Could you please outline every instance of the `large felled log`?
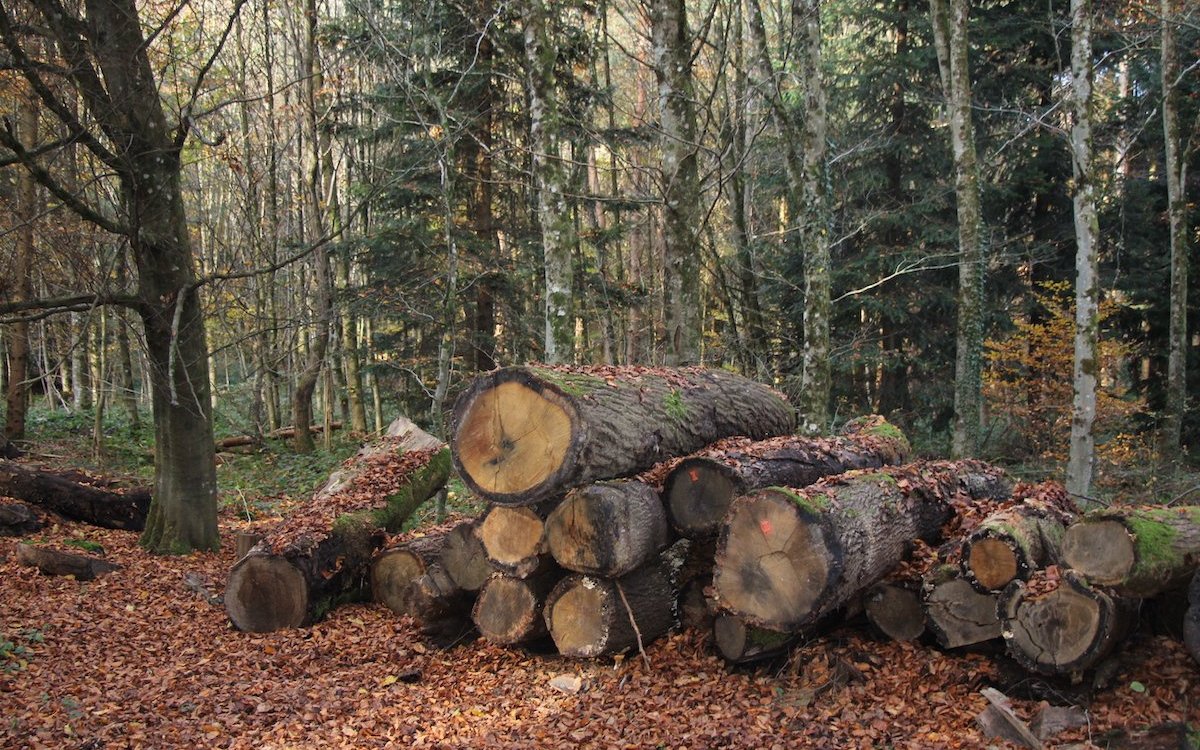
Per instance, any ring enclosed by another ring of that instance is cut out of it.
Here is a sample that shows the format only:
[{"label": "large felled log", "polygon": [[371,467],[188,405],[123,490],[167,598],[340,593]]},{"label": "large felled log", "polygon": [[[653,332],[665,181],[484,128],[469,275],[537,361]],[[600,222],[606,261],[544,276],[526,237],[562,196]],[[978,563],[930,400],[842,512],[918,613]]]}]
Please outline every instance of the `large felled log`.
[{"label": "large felled log", "polygon": [[403,608],[417,621],[423,634],[441,648],[448,648],[467,641],[475,634],[475,628],[470,614],[476,597],[475,592],[466,591],[457,585],[441,565],[435,563],[425,574],[416,579],[408,589],[407,598]]},{"label": "large felled log", "polygon": [[557,563],[567,570],[608,577],[621,576],[646,563],[666,547],[669,541],[669,530],[663,505],[659,496],[650,486],[638,481],[598,482],[572,490],[546,519],[545,533],[549,550]]},{"label": "large felled log", "polygon": [[552,564],[545,535],[545,517],[548,512],[544,507],[491,505],[480,519],[475,531],[493,568],[507,575],[519,578],[528,577],[545,569]]},{"label": "large felled log", "polygon": [[831,438],[779,437],[756,441],[739,437],[720,441],[683,460],[668,474],[663,494],[671,524],[680,535],[693,538],[717,535],[733,498],[754,490],[774,486],[798,488],[808,486],[823,477],[857,469],[875,468],[887,464],[897,464],[907,459],[909,445],[901,432],[881,418],[872,416],[854,420],[846,426],[841,437]]},{"label": "large felled log", "polygon": [[0,536],[21,536],[32,533],[42,528],[42,522],[29,506],[21,503],[8,503],[0,502]]},{"label": "large felled log", "polygon": [[1183,642],[1196,663],[1200,665],[1200,569],[1193,576],[1188,592],[1189,607],[1185,615],[1183,629]]},{"label": "large felled log", "polygon": [[942,648],[956,648],[983,643],[1001,637],[1001,626],[997,611],[998,593],[979,591],[963,577],[958,565],[939,565],[925,575],[922,588],[922,600],[925,612],[925,622]]},{"label": "large felled log", "polygon": [[373,600],[382,603],[397,614],[411,614],[405,610],[409,590],[413,582],[426,573],[439,558],[444,544],[445,534],[437,533],[415,538],[379,551],[374,555],[370,567],[370,583]]},{"label": "large felled log", "polygon": [[779,393],[767,387],[725,371],[696,368],[667,369],[602,367],[582,368],[532,366],[501,369],[477,378],[455,402],[451,444],[456,467],[469,488],[495,504],[526,505],[556,497],[566,490],[600,480],[629,476],[671,457],[685,455],[721,438],[738,435],[760,438],[791,433],[795,425],[794,410]]},{"label": "large felled log", "polygon": [[45,575],[58,576],[73,576],[76,580],[88,581],[121,568],[117,564],[95,557],[62,551],[39,545],[21,543],[17,545],[16,556],[19,564],[36,568]]},{"label": "large felled log", "polygon": [[1013,580],[1027,580],[1034,571],[1058,562],[1061,542],[1066,528],[1076,518],[1078,510],[1063,486],[1056,482],[1046,482],[1035,487],[1018,488],[1013,495],[1021,502],[1002,509],[986,517],[963,543],[961,562],[964,577],[981,592],[998,592]]},{"label": "large felled log", "polygon": [[440,564],[457,586],[468,592],[478,592],[488,578],[494,571],[477,533],[477,520],[473,519],[460,522],[447,532],[439,558]]},{"label": "large felled log", "polygon": [[1187,584],[1200,564],[1200,506],[1161,507],[1155,506],[1109,508],[1089,513],[1068,528],[1063,538],[1062,551],[1065,565],[1085,576],[1090,582],[1110,587],[1125,595],[1146,598]]},{"label": "large felled log", "polygon": [[226,609],[236,628],[260,632],[312,624],[338,603],[365,598],[369,593],[366,580],[371,557],[383,543],[386,531],[397,531],[412,513],[444,484],[450,472],[449,449],[405,450],[402,439],[387,440],[390,450],[370,451],[358,459],[358,470],[336,482],[329,482],[312,500],[283,521],[231,569],[225,593]]},{"label": "large felled log", "polygon": [[1055,567],[1036,573],[1028,582],[1014,581],[1001,593],[998,609],[1007,650],[1022,666],[1031,671],[1048,675],[1069,675],[1076,679],[1109,655],[1124,638],[1134,620],[1137,601],[1115,595],[1088,584],[1081,574],[1069,570],[1059,573]]},{"label": "large felled log", "polygon": [[896,641],[916,640],[926,631],[925,610],[921,600],[920,587],[908,581],[885,581],[874,584],[866,591],[864,597],[864,609],[867,619],[883,636]]},{"label": "large felled log", "polygon": [[551,568],[533,576],[522,578],[496,573],[491,576],[480,590],[472,612],[472,618],[481,635],[487,640],[500,645],[516,645],[532,643],[547,637],[548,631],[543,611],[548,594],[563,575],[561,570]]},{"label": "large felled log", "polygon": [[768,630],[750,625],[736,615],[720,614],[715,619],[713,626],[713,636],[718,652],[728,663],[742,665],[780,657],[786,655],[797,640],[796,634]]},{"label": "large felled log", "polygon": [[0,494],[45,508],[70,519],[105,528],[139,531],[144,528],[151,497],[149,490],[142,489],[118,492],[80,482],[52,472],[31,469],[10,461],[0,461]]},{"label": "large felled log", "polygon": [[645,646],[671,629],[675,623],[674,601],[675,594],[666,565],[657,559],[620,578],[613,579],[581,574],[569,574],[557,584],[547,598],[544,614],[549,631],[559,652],[569,657],[595,657],[615,654]]},{"label": "large felled log", "polygon": [[717,546],[714,586],[720,607],[756,626],[779,631],[793,631],[809,626],[882,578],[906,557],[912,540],[937,541],[943,525],[956,514],[956,505],[982,493],[1008,494],[1002,472],[977,461],[920,463],[868,472],[856,472],[825,480],[804,490],[770,488],[750,493],[734,500]]}]

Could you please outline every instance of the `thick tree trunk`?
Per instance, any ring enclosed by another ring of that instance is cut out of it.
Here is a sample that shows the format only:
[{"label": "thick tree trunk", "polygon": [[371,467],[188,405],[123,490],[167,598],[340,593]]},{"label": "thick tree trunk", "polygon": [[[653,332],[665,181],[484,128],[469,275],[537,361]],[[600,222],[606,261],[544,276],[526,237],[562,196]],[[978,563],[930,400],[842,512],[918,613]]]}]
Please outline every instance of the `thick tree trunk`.
[{"label": "thick tree trunk", "polygon": [[417,507],[444,485],[450,470],[448,450],[411,450],[395,456],[372,455],[367,462],[383,471],[365,470],[346,483],[332,481],[308,504],[287,519],[232,568],[225,593],[226,609],[235,626],[244,631],[263,632],[312,624],[340,602],[365,598],[365,578],[374,552],[383,544],[385,531],[397,531]]},{"label": "thick tree trunk", "polygon": [[823,481],[804,490],[773,488],[756,491],[734,501],[718,544],[714,585],[720,606],[753,625],[779,631],[793,631],[808,627],[876,582],[907,557],[912,540],[938,541],[943,526],[957,514],[956,505],[975,497],[1007,494],[1006,482],[999,471],[976,461],[913,464],[871,472],[856,472]]},{"label": "thick tree trunk", "polygon": [[[36,181],[27,170],[21,170],[17,175],[15,226],[16,241],[10,271],[13,284],[12,297],[14,301],[33,299],[32,271],[35,252],[34,227],[38,215]],[[26,415],[29,404],[29,371],[30,349],[29,322],[17,321],[8,325],[7,363],[8,371],[4,433],[20,440],[25,436]],[[40,99],[31,90],[20,95],[17,136],[30,151],[36,147]]]},{"label": "thick tree trunk", "polygon": [[370,583],[373,601],[382,603],[397,614],[409,614],[405,608],[412,583],[429,571],[438,560],[444,545],[445,534],[435,533],[383,549],[375,554],[370,565]]},{"label": "thick tree trunk", "polygon": [[963,576],[958,565],[939,565],[924,576],[922,588],[922,599],[925,612],[925,622],[941,647],[949,649],[978,644],[1001,637],[1001,627],[997,612],[998,593],[977,591]]},{"label": "thick tree trunk", "polygon": [[1136,601],[1110,594],[1088,583],[1077,573],[1065,570],[1059,578],[1042,571],[1028,582],[1014,581],[1001,593],[998,608],[1003,634],[1009,654],[1028,670],[1047,675],[1069,675],[1075,679],[1109,655],[1124,638],[1135,619]]},{"label": "thick tree trunk", "polygon": [[547,518],[545,532],[548,549],[558,564],[570,571],[607,577],[617,577],[630,572],[648,562],[667,546],[670,540],[670,532],[662,502],[657,492],[646,484],[635,480],[597,483],[572,490]]},{"label": "thick tree trunk", "polygon": [[122,493],[79,482],[56,473],[32,470],[13,462],[0,461],[0,494],[37,505],[70,519],[106,528],[140,531],[144,528],[151,503],[150,493],[142,488]]},{"label": "thick tree trunk", "polygon": [[880,417],[852,421],[841,438],[809,438],[790,436],[754,441],[744,438],[732,438],[718,442],[685,459],[674,468],[666,479],[664,497],[671,526],[682,536],[698,538],[717,534],[733,499],[750,491],[772,486],[806,487],[823,477],[855,469],[876,468],[885,464],[897,464],[907,459],[909,447],[903,435]]},{"label": "thick tree trunk", "polygon": [[1200,506],[1159,507],[1140,506],[1112,508],[1089,513],[1067,529],[1062,542],[1062,556],[1066,565],[1082,574],[1090,583],[1113,588],[1123,595],[1148,598],[1186,584],[1200,565]]},{"label": "thick tree trunk", "polygon": [[476,594],[459,588],[440,564],[434,564],[426,573],[414,581],[410,587],[404,608],[419,624],[422,634],[442,648],[449,648],[471,639],[476,631],[471,616],[472,607],[476,599]]},{"label": "thick tree trunk", "polygon": [[494,571],[477,532],[478,521],[468,520],[457,524],[446,533],[444,544],[439,557],[439,564],[459,588],[473,593],[479,590]]},{"label": "thick tree trunk", "polygon": [[549,568],[534,576],[523,578],[518,578],[498,573],[491,576],[480,590],[472,612],[472,618],[481,635],[486,639],[499,645],[513,645],[530,644],[544,639],[549,635],[543,610],[548,594],[563,575],[561,569]]},{"label": "thick tree trunk", "polygon": [[641,568],[620,578],[612,579],[572,573],[559,582],[550,593],[545,606],[544,615],[550,633],[560,654],[571,657],[595,657],[620,653],[632,649],[642,649],[675,625],[674,594],[666,564],[656,559]]},{"label": "thick tree trunk", "polygon": [[1162,112],[1164,144],[1163,172],[1165,177],[1168,199],[1167,209],[1170,253],[1169,332],[1165,404],[1161,443],[1166,455],[1176,455],[1180,448],[1182,428],[1187,403],[1188,277],[1189,273],[1187,208],[1185,176],[1193,139],[1189,137],[1188,146],[1181,150],[1179,111],[1180,58],[1176,43],[1176,25],[1181,23],[1178,12],[1185,4],[1177,0],[1160,0],[1161,45]]},{"label": "thick tree trunk", "polygon": [[20,543],[16,549],[16,557],[19,564],[36,568],[45,575],[56,576],[72,576],[79,581],[89,581],[120,568],[122,566],[95,557],[62,551],[39,545]]},{"label": "thick tree trunk", "polygon": [[750,625],[736,615],[722,614],[717,616],[713,625],[713,638],[718,652],[727,662],[737,665],[749,664],[786,655],[798,639],[795,633],[774,631]]},{"label": "thick tree trunk", "polygon": [[483,546],[486,556],[496,570],[516,578],[526,578],[546,568],[552,562],[546,542],[545,529],[546,522],[542,509],[526,506],[509,506],[491,505],[480,520],[476,532]]},{"label": "thick tree trunk", "polygon": [[923,635],[926,629],[925,609],[922,603],[919,587],[914,583],[902,581],[882,581],[869,588],[864,595],[864,608],[867,619],[881,634],[892,640],[901,641],[914,640]]},{"label": "thick tree trunk", "polygon": [[964,577],[981,592],[998,592],[1013,580],[1027,580],[1032,573],[1059,561],[1060,545],[1067,525],[1075,519],[1078,510],[1063,486],[1055,482],[1047,482],[1027,490],[1013,493],[1022,500],[1019,504],[1004,508],[986,517],[964,540],[961,555],[961,564]]},{"label": "thick tree trunk", "polygon": [[781,395],[769,388],[724,371],[689,369],[520,367],[502,369],[476,379],[460,397],[455,405],[452,446],[456,468],[471,489],[497,505],[529,505],[557,496],[565,490],[599,480],[631,475],[670,457],[683,455],[726,436],[741,435],[759,438],[790,433],[794,427],[794,411]]},{"label": "thick tree trunk", "polygon": [[26,505],[19,503],[0,502],[0,536],[23,536],[40,530],[43,524],[36,514]]}]

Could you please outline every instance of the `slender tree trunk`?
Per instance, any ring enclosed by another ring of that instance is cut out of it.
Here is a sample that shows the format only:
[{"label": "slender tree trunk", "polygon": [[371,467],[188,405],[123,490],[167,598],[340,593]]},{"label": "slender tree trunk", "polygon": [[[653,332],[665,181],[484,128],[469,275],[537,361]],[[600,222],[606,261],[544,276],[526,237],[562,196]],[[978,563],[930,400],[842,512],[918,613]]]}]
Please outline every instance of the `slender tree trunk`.
[{"label": "slender tree trunk", "polygon": [[[28,322],[10,323],[7,352],[8,376],[6,395],[6,415],[4,431],[10,439],[18,440],[24,438],[26,417],[29,400],[29,385],[30,331]],[[32,271],[35,250],[33,226],[37,215],[37,195],[35,179],[26,169],[17,174],[17,198],[15,219],[17,227],[12,273],[14,300],[27,300],[33,297]],[[28,150],[36,145],[39,114],[40,109],[36,95],[31,91],[21,97],[18,115],[18,136]]]},{"label": "slender tree trunk", "polygon": [[1098,240],[1099,231],[1095,197],[1095,177],[1092,154],[1092,0],[1071,0],[1072,41],[1071,48],[1072,79],[1069,100],[1069,109],[1072,120],[1070,138],[1074,186],[1073,209],[1076,239],[1076,297],[1073,378],[1073,403],[1066,483],[1068,491],[1074,495],[1086,497],[1089,491],[1094,467],[1094,437],[1092,431],[1096,413],[1096,393],[1099,370],[1098,354],[1099,318]]},{"label": "slender tree trunk", "polygon": [[1184,178],[1187,161],[1180,153],[1180,132],[1178,118],[1180,63],[1175,37],[1176,16],[1180,5],[1178,0],[1161,0],[1161,69],[1163,96],[1162,113],[1165,150],[1164,169],[1167,184],[1170,249],[1169,338],[1165,414],[1161,443],[1164,455],[1176,455],[1180,447],[1183,417],[1186,408],[1187,298],[1188,270],[1188,237]]}]

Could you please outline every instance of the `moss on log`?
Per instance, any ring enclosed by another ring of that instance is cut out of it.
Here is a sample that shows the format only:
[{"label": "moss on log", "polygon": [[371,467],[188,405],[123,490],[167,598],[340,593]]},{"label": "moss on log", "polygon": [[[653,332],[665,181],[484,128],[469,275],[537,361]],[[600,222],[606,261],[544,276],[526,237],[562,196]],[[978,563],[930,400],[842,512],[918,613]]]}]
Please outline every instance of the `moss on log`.
[{"label": "moss on log", "polygon": [[1200,506],[1132,506],[1109,508],[1089,513],[1068,528],[1062,541],[1062,552],[1065,564],[1096,584],[1110,587],[1125,595],[1147,598],[1187,584],[1200,564]]}]

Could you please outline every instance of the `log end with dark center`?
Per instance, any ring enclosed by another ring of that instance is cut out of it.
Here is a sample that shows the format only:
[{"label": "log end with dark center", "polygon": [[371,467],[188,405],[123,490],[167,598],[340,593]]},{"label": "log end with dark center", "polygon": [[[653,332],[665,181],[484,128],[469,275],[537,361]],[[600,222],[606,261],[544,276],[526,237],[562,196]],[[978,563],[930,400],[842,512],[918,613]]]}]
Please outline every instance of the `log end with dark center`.
[{"label": "log end with dark center", "polygon": [[224,597],[227,612],[232,622],[239,630],[251,632],[269,632],[280,629],[300,626],[304,623],[308,609],[308,585],[302,572],[282,557],[263,555],[252,555],[244,558],[231,570]]},{"label": "log end with dark center", "polygon": [[1061,549],[1066,566],[1081,573],[1094,583],[1105,585],[1120,583],[1128,576],[1136,562],[1135,542],[1125,525],[1115,520],[1079,521],[1068,528],[1063,538]]},{"label": "log end with dark center", "polygon": [[666,481],[664,495],[669,519],[672,525],[680,535],[691,538],[716,535],[732,501],[740,492],[740,486],[733,472],[716,461],[704,458],[692,458],[684,461],[670,473]]}]

